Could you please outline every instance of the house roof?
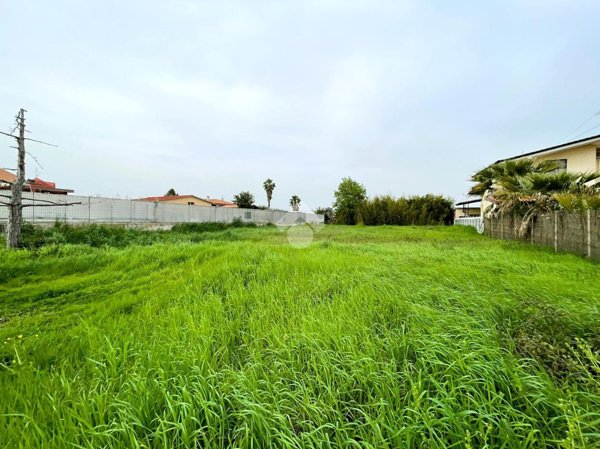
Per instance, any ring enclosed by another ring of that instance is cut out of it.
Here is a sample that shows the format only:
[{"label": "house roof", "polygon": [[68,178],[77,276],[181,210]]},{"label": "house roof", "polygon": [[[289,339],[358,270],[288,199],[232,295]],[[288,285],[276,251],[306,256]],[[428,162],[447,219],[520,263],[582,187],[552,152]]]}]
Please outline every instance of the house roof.
[{"label": "house roof", "polygon": [[3,182],[11,184],[16,180],[16,175],[6,170],[2,169],[0,169],[0,182]]},{"label": "house roof", "polygon": [[476,199],[472,200],[468,200],[460,202],[455,203],[456,206],[463,206],[476,203],[480,203],[481,201],[481,199]]},{"label": "house roof", "polygon": [[[71,189],[57,188],[55,183],[42,180],[41,178],[36,177],[36,178],[25,181],[23,188],[24,191],[27,191],[43,193],[50,193],[65,194],[75,192]],[[16,181],[16,176],[6,170],[0,169],[0,182],[12,184]],[[9,188],[8,187],[6,186],[1,188],[4,190]]]},{"label": "house roof", "polygon": [[75,191],[71,189],[57,188],[56,183],[42,180],[42,179],[37,177],[29,180],[25,183],[24,189],[35,192],[46,193],[57,193],[62,194],[71,193]]},{"label": "house roof", "polygon": [[56,187],[56,183],[51,182],[42,180],[42,179],[37,177],[32,180],[29,180],[28,182],[30,186],[34,186],[42,188],[55,189]]},{"label": "house roof", "polygon": [[214,199],[210,198],[205,200],[216,206],[227,207],[236,207],[238,206],[234,203],[230,201],[219,199]]},{"label": "house roof", "polygon": [[179,199],[193,198],[208,202],[208,201],[202,198],[198,197],[194,195],[172,195],[166,196],[154,196],[137,199],[140,201],[158,202],[165,201],[170,201],[174,200]]},{"label": "house roof", "polygon": [[205,202],[214,206],[232,208],[238,207],[235,203],[226,200],[207,198],[203,198],[193,195],[172,195],[170,196],[150,196],[152,197],[139,198],[138,201],[158,202],[169,201],[180,199],[193,198]]},{"label": "house roof", "polygon": [[542,149],[503,159],[498,160],[494,163],[499,163],[505,161],[519,159],[525,157],[537,155],[542,153],[553,152],[564,150],[589,143],[592,143],[596,141],[600,141],[600,134],[594,136],[588,137],[581,139]]}]

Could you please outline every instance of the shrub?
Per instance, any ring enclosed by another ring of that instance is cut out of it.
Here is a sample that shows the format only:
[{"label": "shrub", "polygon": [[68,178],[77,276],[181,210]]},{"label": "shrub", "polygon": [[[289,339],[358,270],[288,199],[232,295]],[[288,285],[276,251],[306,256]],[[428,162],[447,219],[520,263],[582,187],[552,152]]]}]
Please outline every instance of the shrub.
[{"label": "shrub", "polygon": [[334,194],[335,200],[333,207],[335,214],[335,222],[340,224],[355,225],[359,220],[359,210],[366,198],[366,190],[364,186],[351,178],[347,177],[342,179],[342,180]]},{"label": "shrub", "polygon": [[253,222],[245,222],[239,217],[235,217],[229,226],[231,227],[238,228],[246,227],[251,228],[257,227],[257,224]]},{"label": "shrub", "polygon": [[451,200],[439,195],[428,194],[424,196],[403,197],[397,198],[388,195],[384,196],[377,196],[362,203],[359,210],[360,219],[366,225],[452,225],[454,214],[453,202]]},{"label": "shrub", "polygon": [[172,231],[176,232],[185,233],[215,232],[220,231],[227,229],[228,225],[227,223],[215,222],[203,222],[201,223],[181,223],[177,224],[172,227]]},{"label": "shrub", "polygon": [[254,200],[255,202],[254,196],[251,192],[247,191],[244,191],[234,196],[234,198],[233,202],[240,208],[253,208],[254,206]]},{"label": "shrub", "polygon": [[60,244],[85,245],[96,247],[106,246],[121,247],[132,245],[147,245],[163,239],[163,232],[150,232],[138,229],[129,229],[119,226],[98,225],[94,224],[81,226],[75,226],[60,222],[56,222],[52,227],[46,228],[34,226],[28,223],[23,223],[22,232],[23,246],[30,249],[39,248],[46,245]]},{"label": "shrub", "polygon": [[316,214],[319,214],[324,216],[324,220],[325,224],[333,223],[334,219],[334,213],[332,208],[330,207],[319,207],[312,211]]}]

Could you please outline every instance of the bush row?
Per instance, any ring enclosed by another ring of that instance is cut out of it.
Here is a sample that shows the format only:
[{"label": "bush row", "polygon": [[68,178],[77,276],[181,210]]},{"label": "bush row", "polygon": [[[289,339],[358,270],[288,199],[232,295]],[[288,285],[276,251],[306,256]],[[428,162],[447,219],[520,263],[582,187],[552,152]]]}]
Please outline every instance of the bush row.
[{"label": "bush row", "polygon": [[450,225],[453,223],[454,209],[452,200],[439,195],[428,194],[424,196],[401,197],[397,198],[388,195],[384,196],[377,196],[364,201],[361,205],[358,210],[361,222],[367,225]]},{"label": "bush row", "polygon": [[23,247],[32,249],[54,244],[63,244],[86,245],[94,247],[108,246],[113,247],[123,247],[133,245],[148,245],[160,242],[173,241],[200,241],[204,239],[200,234],[221,232],[233,228],[257,227],[256,223],[247,223],[240,220],[235,220],[231,223],[208,222],[204,223],[183,223],[174,226],[171,231],[153,231],[119,226],[99,225],[95,224],[79,226],[75,226],[60,222],[56,222],[53,226],[49,227],[34,226],[28,223],[23,224],[22,233]]},{"label": "bush row", "polygon": [[253,228],[257,227],[257,224],[253,222],[244,222],[241,218],[235,217],[231,223],[215,222],[187,223],[180,223],[173,226],[172,231],[179,232],[211,232],[222,231],[231,228],[240,228],[244,227]]}]

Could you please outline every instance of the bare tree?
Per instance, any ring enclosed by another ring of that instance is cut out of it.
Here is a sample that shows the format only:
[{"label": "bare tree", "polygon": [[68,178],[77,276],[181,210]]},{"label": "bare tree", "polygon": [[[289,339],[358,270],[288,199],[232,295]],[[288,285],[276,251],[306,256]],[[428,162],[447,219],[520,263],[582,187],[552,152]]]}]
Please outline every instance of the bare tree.
[{"label": "bare tree", "polygon": [[7,248],[16,248],[20,246],[21,242],[22,206],[22,192],[24,184],[25,168],[25,126],[24,109],[20,109],[17,118],[17,125],[19,132],[18,136],[13,136],[17,141],[17,147],[18,151],[16,179],[11,186],[11,197],[8,206],[9,210],[8,217],[8,221],[6,233],[6,242]]},{"label": "bare tree", "polygon": [[[16,139],[18,153],[16,178],[11,187],[11,193],[10,197],[0,195],[0,197],[9,199],[9,202],[0,202],[0,205],[9,207],[8,222],[6,232],[6,244],[7,248],[17,248],[21,246],[21,230],[23,218],[23,208],[36,206],[41,207],[63,206],[68,205],[79,204],[81,203],[60,203],[52,201],[43,200],[39,200],[46,204],[41,205],[31,204],[24,205],[23,202],[22,194],[25,183],[25,141],[27,140],[40,143],[51,146],[57,146],[45,142],[25,137],[25,110],[21,108],[16,117],[16,125],[11,133],[0,132],[2,134]],[[19,132],[17,136],[13,134],[18,128]]]}]

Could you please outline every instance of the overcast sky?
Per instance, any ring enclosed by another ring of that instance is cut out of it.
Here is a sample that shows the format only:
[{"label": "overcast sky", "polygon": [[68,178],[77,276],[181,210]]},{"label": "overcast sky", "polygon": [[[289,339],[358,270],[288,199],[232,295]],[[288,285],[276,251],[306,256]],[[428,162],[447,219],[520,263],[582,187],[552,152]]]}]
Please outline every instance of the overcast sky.
[{"label": "overcast sky", "polygon": [[[128,197],[160,195],[172,187],[179,193],[230,199],[241,190],[252,190],[259,204],[267,204],[261,183],[270,176],[277,183],[272,206],[287,208],[291,194],[300,195],[305,210],[331,204],[336,186],[345,175],[364,183],[369,195],[438,193],[464,200],[470,174],[496,159],[538,149],[600,132],[600,116],[590,117],[600,110],[600,1],[563,0],[501,1],[416,1],[338,0],[207,2],[187,0],[135,1],[0,0],[0,130],[10,130],[17,108],[25,107],[31,136],[58,144],[59,150],[31,143],[28,148],[44,168],[28,158],[27,177],[39,176],[82,194]],[[16,155],[9,138],[0,137],[0,167],[14,167]]]}]

